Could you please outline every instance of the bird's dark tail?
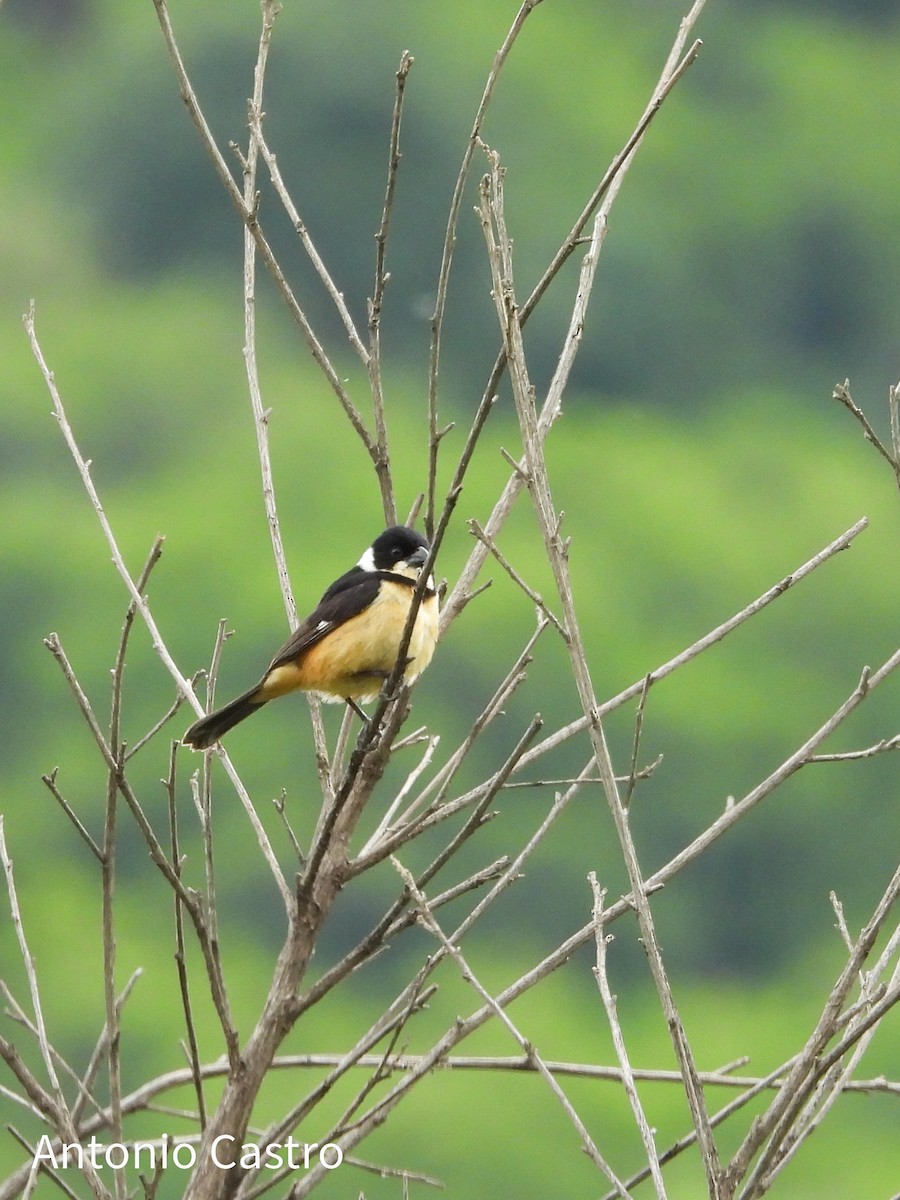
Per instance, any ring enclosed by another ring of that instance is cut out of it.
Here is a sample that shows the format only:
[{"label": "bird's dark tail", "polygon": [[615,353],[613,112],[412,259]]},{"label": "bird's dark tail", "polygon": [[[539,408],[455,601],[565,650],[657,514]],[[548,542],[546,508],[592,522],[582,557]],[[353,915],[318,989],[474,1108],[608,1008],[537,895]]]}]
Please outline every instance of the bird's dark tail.
[{"label": "bird's dark tail", "polygon": [[204,750],[220,739],[227,731],[263,706],[267,701],[255,699],[259,691],[259,684],[220,709],[199,720],[190,727],[183,737],[182,743],[196,750]]}]

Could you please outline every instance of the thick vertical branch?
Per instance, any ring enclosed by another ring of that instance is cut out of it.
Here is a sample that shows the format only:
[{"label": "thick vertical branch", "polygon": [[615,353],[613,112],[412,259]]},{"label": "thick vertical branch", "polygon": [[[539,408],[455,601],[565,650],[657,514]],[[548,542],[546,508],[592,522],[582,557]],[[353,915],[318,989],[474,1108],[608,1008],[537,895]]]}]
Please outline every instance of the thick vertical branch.
[{"label": "thick vertical branch", "polygon": [[[529,296],[519,309],[519,323],[523,326],[565,263],[580,244],[584,230],[596,211],[599,218],[600,241],[596,242],[596,252],[600,249],[610,211],[629,167],[649,125],[674,87],[697,57],[701,43],[696,41],[685,54],[684,49],[688,37],[707,0],[697,0],[683,21],[652,98],[629,138],[611,163],[570,231]],[[488,552],[487,543],[482,542],[474,547],[460,576],[447,598],[442,610],[442,631],[446,630],[468,601],[474,581],[484,564]],[[524,463],[518,463],[493,509],[484,530],[491,537],[495,536],[505,521],[525,483]],[[548,393],[540,413],[539,430],[543,439],[559,415],[560,371],[558,366],[554,386]],[[493,367],[483,396],[482,407],[492,402],[507,365],[506,350],[503,346]]]},{"label": "thick vertical branch", "polygon": [[[435,308],[432,316],[428,392],[429,454],[429,476],[425,523],[426,530],[431,537],[436,517],[436,501],[439,446],[444,432],[439,429],[437,393],[444,319],[460,209],[473,157],[480,140],[486,113],[495,90],[501,71],[526,20],[542,0],[523,0],[506,36],[496,54],[480,100],[452,194],[437,283]],[[489,404],[494,394],[490,389],[484,398]]]},{"label": "thick vertical branch", "polygon": [[[617,784],[582,641],[568,565],[568,548],[559,533],[560,519],[555,511],[538,425],[534,390],[529,379],[514,290],[511,241],[505,225],[502,174],[496,155],[490,154],[491,170],[489,181],[483,186],[481,210],[492,273],[494,300],[503,334],[515,404],[523,441],[527,483],[561,602],[569,659],[603,788],[614,821],[630,883],[645,951],[678,1061],[682,1068],[686,1093],[700,1144],[711,1200],[718,1200],[720,1193],[720,1169],[718,1155],[693,1054],[676,1007],[656,935],[655,926],[626,811]],[[571,356],[574,325],[580,328],[596,265],[596,253],[602,233],[602,214],[598,214],[579,286],[579,296],[562,357]],[[560,372],[563,384],[568,373]]]},{"label": "thick vertical branch", "polygon": [[255,1101],[279,1047],[293,1026],[299,1014],[296,997],[318,939],[320,931],[343,881],[349,840],[374,780],[364,772],[360,775],[357,786],[340,812],[315,873],[290,923],[288,934],[280,952],[264,1006],[254,1029],[242,1050],[239,1062],[231,1072],[219,1106],[209,1120],[199,1147],[197,1165],[185,1193],[185,1200],[225,1200],[234,1195],[241,1183],[243,1172],[235,1168],[224,1178],[212,1155],[212,1147],[218,1137],[231,1136],[238,1145],[244,1140]]}]

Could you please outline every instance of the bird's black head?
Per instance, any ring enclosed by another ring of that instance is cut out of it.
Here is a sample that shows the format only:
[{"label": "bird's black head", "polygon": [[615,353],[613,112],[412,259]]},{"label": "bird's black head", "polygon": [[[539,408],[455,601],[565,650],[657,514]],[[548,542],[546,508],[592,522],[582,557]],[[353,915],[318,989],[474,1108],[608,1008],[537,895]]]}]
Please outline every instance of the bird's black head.
[{"label": "bird's black head", "polygon": [[[416,584],[429,553],[430,545],[423,535],[406,526],[392,526],[385,530],[364,553],[354,567],[332,583],[323,595],[319,604],[360,583],[362,575],[366,573],[388,572],[395,576],[403,576]],[[427,585],[429,592],[434,593],[434,580],[430,575]]]},{"label": "bird's black head", "polygon": [[358,564],[363,570],[375,570],[407,572],[404,568],[417,572],[425,562],[430,547],[426,537],[407,526],[396,525],[388,528],[377,538],[365,553]]}]

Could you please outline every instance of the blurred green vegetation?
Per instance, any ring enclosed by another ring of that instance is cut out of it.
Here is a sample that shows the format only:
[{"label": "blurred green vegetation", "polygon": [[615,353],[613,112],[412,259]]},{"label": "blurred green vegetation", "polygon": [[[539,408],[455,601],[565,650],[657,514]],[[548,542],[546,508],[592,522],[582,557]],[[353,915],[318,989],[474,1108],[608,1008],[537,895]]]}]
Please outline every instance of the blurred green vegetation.
[{"label": "blurred green vegetation", "polygon": [[[665,757],[635,801],[635,829],[645,867],[661,864],[784,759],[896,645],[898,503],[888,472],[829,395],[844,376],[880,430],[898,367],[898,18],[893,4],[709,2],[702,54],[655,122],[615,209],[566,413],[548,443],[598,690],[610,696],[673,655],[783,577],[865,514],[871,525],[849,550],[649,696],[642,758]],[[263,514],[241,352],[241,230],[186,119],[149,2],[7,0],[1,11],[0,436],[3,814],[51,1030],[79,1065],[86,1062],[101,1016],[99,885],[89,856],[39,781],[58,764],[60,787],[95,834],[101,827],[106,778],[43,637],[56,629],[101,717],[126,598],[59,434],[18,318],[34,296],[40,337],[128,563],[136,572],[158,531],[167,538],[150,590],[153,611],[183,671],[207,662],[220,615],[234,628],[221,671],[223,693],[243,688],[280,640],[284,623]],[[517,5],[506,0],[458,0],[451,6],[390,2],[286,5],[276,28],[266,103],[268,136],[307,223],[356,315],[364,317],[383,190],[393,77],[402,49],[412,50],[384,332],[389,422],[401,509],[423,488],[428,326],[449,196],[486,71]],[[827,892],[841,895],[852,930],[864,920],[895,865],[899,830],[896,764],[886,756],[858,764],[809,767],[659,897],[656,910],[671,972],[703,1069],[750,1053],[749,1072],[764,1073],[801,1045],[842,959]],[[484,133],[508,167],[507,204],[525,294],[640,113],[682,14],[682,4],[547,0],[531,18],[506,70]],[[265,280],[260,283],[261,363],[280,509],[299,605],[309,606],[382,524],[375,478]],[[366,1145],[363,1156],[444,1177],[453,1195],[477,1197],[501,1180],[509,1194],[597,1195],[599,1179],[538,1080],[443,1074]],[[616,893],[625,882],[601,799],[588,790],[568,809],[523,881],[484,923],[472,965],[498,987],[589,917],[589,869]],[[126,1086],[182,1062],[170,932],[155,915],[167,901],[134,829],[122,819],[119,888],[119,982],[144,969],[125,1016]],[[533,629],[531,609],[497,570],[493,587],[459,620],[417,691],[416,718],[440,732],[448,755]],[[223,787],[217,817],[226,968],[242,1033],[255,1019],[281,932],[274,888],[246,844],[244,817]],[[472,192],[463,208],[442,362],[445,481],[498,345]],[[172,14],[191,73],[221,143],[242,139],[258,27],[257,5],[172,0]],[[862,1154],[869,1196],[896,1188],[896,1099],[848,1096],[828,1120],[829,1136],[799,1154],[776,1195],[858,1195]],[[294,824],[308,836],[317,790],[302,700],[284,702],[235,732],[230,747],[275,840],[280,832],[267,801],[285,788]],[[546,1057],[612,1059],[586,953],[512,1012]],[[579,714],[561,651],[547,634],[529,680],[460,778],[461,788],[500,761],[538,709],[548,732]],[[287,1049],[332,1049],[355,1041],[427,942],[419,935],[378,962],[379,987],[367,979],[315,1011]],[[621,927],[612,952],[620,1010],[639,1066],[670,1065],[670,1052],[631,927]],[[470,474],[439,568],[451,580],[470,547],[465,518],[484,520],[507,473],[498,448],[518,445],[504,396]],[[366,387],[269,191],[261,214],[308,310],[362,405]],[[135,630],[127,671],[125,726],[133,742],[169,705],[173,690],[142,629]],[[396,889],[387,867],[343,895],[316,963],[319,971],[367,928]],[[473,868],[523,842],[547,807],[542,790],[512,790],[464,862]],[[629,1170],[641,1157],[622,1098],[611,1085],[569,1081],[565,1087]],[[553,370],[574,276],[566,270],[527,329],[537,384]],[[896,733],[897,682],[888,682],[828,747],[852,749]],[[535,528],[524,498],[502,541],[506,554],[549,599]],[[134,762],[135,784],[159,831],[165,830],[166,744],[160,739]],[[413,1032],[415,1052],[475,1001],[446,969],[439,999]],[[663,1146],[689,1125],[680,1092],[661,1085],[646,1090]],[[630,761],[632,706],[609,721],[619,764]],[[11,929],[0,921],[3,973],[24,998]],[[562,777],[584,765],[582,742],[559,749],[545,767]],[[878,1038],[864,1072],[900,1072],[896,1047]],[[204,1053],[219,1053],[194,962]],[[197,850],[185,763],[181,770],[185,846]],[[699,1195],[700,1177],[676,1166],[671,1196]],[[362,1176],[368,1197],[398,1196],[399,1182]],[[275,1075],[266,1105],[296,1094],[296,1081]],[[508,1054],[516,1048],[491,1029],[477,1049]],[[346,1176],[337,1171],[322,1194],[347,1195]],[[3,1123],[29,1124],[0,1100]],[[4,1141],[0,1173],[19,1159]]]}]

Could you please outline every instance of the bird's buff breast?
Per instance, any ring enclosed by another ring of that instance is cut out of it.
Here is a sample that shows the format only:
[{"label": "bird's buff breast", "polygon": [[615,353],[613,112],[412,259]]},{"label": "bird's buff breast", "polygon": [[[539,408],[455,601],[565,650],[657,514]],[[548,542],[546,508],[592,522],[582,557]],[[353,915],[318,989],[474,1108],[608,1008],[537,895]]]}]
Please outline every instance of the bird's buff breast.
[{"label": "bird's buff breast", "polygon": [[[319,693],[326,700],[344,699],[367,700],[375,698],[395,665],[411,602],[412,591],[403,585],[384,584],[376,598],[363,613],[341,625],[305,654],[301,663],[280,668],[273,675],[283,673],[292,676],[285,690],[296,688]],[[438,633],[438,606],[436,595],[422,599],[407,652],[410,661],[404,674],[404,682],[411,683],[427,667],[432,657]]]}]

